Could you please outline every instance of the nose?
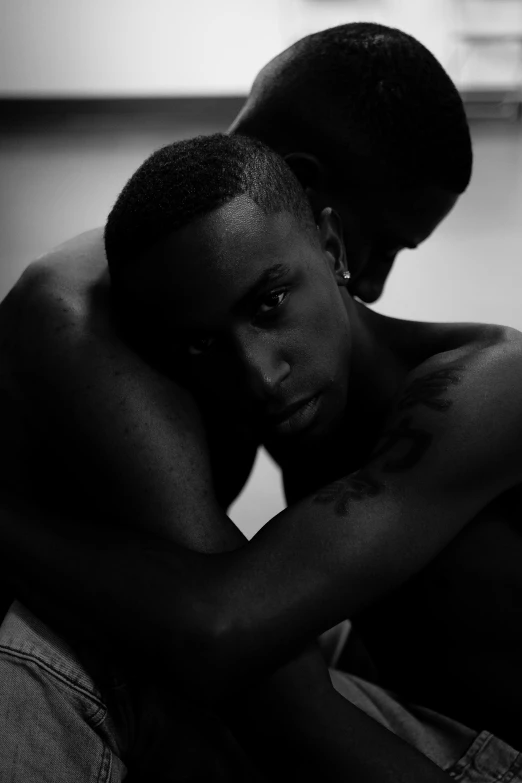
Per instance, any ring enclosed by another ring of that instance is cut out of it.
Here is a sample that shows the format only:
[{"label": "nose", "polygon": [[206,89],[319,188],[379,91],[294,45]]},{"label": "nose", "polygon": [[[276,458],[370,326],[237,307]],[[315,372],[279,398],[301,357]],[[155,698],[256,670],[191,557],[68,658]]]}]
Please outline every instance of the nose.
[{"label": "nose", "polygon": [[270,339],[258,339],[256,340],[244,340],[240,342],[239,351],[243,373],[248,390],[256,400],[263,401],[274,397],[279,391],[281,386],[290,373],[290,365],[283,355],[280,346],[274,345]]}]

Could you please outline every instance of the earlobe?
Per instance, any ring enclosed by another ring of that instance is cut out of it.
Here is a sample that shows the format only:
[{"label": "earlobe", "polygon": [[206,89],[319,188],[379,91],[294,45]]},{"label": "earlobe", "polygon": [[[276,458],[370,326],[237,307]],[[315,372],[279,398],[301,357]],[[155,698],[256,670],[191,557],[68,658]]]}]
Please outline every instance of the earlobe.
[{"label": "earlobe", "polygon": [[350,280],[351,275],[348,267],[343,236],[342,222],[337,212],[330,207],[326,207],[321,213],[318,222],[318,229],[321,246],[330,266],[338,285],[346,287]]}]

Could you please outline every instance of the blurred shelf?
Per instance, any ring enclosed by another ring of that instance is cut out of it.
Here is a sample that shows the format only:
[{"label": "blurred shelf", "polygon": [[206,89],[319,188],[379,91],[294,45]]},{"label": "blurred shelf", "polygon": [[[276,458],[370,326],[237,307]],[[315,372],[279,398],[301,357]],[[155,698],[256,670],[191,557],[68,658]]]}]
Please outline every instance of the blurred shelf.
[{"label": "blurred shelf", "polygon": [[467,116],[470,121],[477,120],[490,120],[519,121],[522,116],[522,84],[521,87],[482,87],[476,86],[462,88],[460,92],[465,106]]},{"label": "blurred shelf", "polygon": [[[198,122],[209,116],[220,119],[223,125],[231,122],[243,105],[247,95],[226,96],[164,97],[109,98],[47,97],[4,97],[0,96],[0,110],[2,117],[2,128],[4,132],[15,132],[22,129],[38,131],[44,128],[61,128],[65,133],[88,127],[99,130],[126,126],[131,120],[141,129],[152,126]],[[460,91],[469,121],[493,119],[515,121],[522,119],[522,86],[504,85],[495,86],[461,85]]]},{"label": "blurred shelf", "polygon": [[493,33],[479,32],[461,31],[456,33],[458,39],[473,45],[481,45],[515,43],[519,44],[522,43],[522,31],[513,32]]},{"label": "blurred shelf", "polygon": [[88,129],[99,131],[126,127],[131,123],[140,131],[153,127],[184,124],[189,125],[198,124],[207,117],[211,117],[220,124],[228,125],[240,111],[246,96],[207,96],[123,97],[75,97],[37,96],[3,97],[0,93],[0,110],[2,117],[2,130],[10,132],[25,130],[59,129],[68,133]]}]

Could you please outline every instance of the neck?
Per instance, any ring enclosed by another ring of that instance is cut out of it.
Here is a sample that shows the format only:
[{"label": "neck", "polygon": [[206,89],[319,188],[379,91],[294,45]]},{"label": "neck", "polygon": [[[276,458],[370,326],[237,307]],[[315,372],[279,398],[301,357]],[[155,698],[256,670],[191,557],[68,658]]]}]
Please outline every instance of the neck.
[{"label": "neck", "polygon": [[405,336],[403,326],[406,322],[381,315],[356,300],[351,300],[350,325],[352,336],[347,412],[355,411],[359,414],[374,417],[389,405],[407,374],[415,364],[415,357],[411,355],[411,345],[404,341]]}]

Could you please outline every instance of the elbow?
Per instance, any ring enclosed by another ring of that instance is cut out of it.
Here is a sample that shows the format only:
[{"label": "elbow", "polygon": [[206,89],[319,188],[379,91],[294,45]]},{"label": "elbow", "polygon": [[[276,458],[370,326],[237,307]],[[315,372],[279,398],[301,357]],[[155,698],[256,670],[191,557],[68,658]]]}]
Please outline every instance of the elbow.
[{"label": "elbow", "polygon": [[241,669],[233,624],[225,608],[212,612],[200,625],[198,638],[196,642],[197,652],[195,657],[198,662],[198,688],[200,695],[204,695],[206,700],[213,704],[221,702],[238,689]]},{"label": "elbow", "polygon": [[267,677],[271,676],[282,664],[278,656],[269,656],[248,622],[244,622],[226,607],[214,614],[206,629],[204,651],[203,655],[204,659],[205,676],[201,687],[206,690],[213,704],[223,704],[231,700],[235,700],[254,688]]},{"label": "elbow", "polygon": [[165,666],[179,686],[186,691],[187,697],[211,707],[225,700],[230,692],[236,690],[238,669],[233,640],[235,636],[226,610],[216,606],[215,602],[202,604],[191,601],[189,607],[186,603],[181,614],[178,607],[172,607],[166,626],[162,623],[164,632],[158,646]]}]

